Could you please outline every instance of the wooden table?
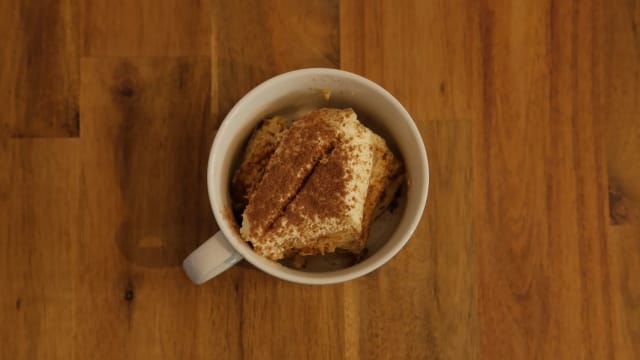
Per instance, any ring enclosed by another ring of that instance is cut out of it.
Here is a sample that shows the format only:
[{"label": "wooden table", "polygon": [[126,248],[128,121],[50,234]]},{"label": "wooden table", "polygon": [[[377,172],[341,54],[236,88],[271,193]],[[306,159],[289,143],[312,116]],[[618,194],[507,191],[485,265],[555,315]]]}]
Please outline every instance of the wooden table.
[{"label": "wooden table", "polygon": [[[0,13],[0,359],[406,359],[640,359],[640,5],[637,1],[561,0],[298,1],[134,0],[64,1],[1,0]],[[209,208],[205,185],[205,163],[217,126],[233,104],[254,85],[284,71],[311,66],[336,67],[362,74],[389,89],[411,112],[425,140],[431,164],[431,190],[424,218],[411,241],[388,265],[366,277],[340,285],[314,287],[283,282],[243,263],[202,286],[191,285],[180,268],[181,259],[217,229]]]}]

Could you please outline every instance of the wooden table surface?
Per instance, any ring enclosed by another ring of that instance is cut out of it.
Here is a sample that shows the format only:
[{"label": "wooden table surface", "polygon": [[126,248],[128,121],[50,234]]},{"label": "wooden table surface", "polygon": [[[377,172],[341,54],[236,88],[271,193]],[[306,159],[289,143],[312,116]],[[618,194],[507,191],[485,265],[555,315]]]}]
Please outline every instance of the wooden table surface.
[{"label": "wooden table surface", "polygon": [[[640,359],[640,66],[640,1],[562,0],[295,1],[139,0],[59,1],[0,0],[0,358],[5,359],[607,359]],[[209,208],[205,185],[205,163],[217,126],[234,103],[255,84],[287,70],[314,66],[342,68],[366,76],[387,88],[408,108],[424,138],[430,159],[431,185],[426,211],[412,240],[390,263],[366,277],[340,285],[313,287],[279,281],[243,263],[202,286],[191,285],[181,270],[181,259],[217,229]]]}]

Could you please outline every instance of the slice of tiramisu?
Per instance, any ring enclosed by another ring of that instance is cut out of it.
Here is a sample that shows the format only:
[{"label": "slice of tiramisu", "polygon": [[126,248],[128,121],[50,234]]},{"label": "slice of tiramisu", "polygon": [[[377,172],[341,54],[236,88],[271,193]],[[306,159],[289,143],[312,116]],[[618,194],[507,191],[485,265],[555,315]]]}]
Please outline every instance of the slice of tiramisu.
[{"label": "slice of tiramisu", "polygon": [[356,254],[361,252],[367,241],[369,226],[383,199],[396,190],[390,184],[399,184],[402,165],[389,149],[384,140],[363,125],[351,109],[319,109],[297,120],[283,135],[264,170],[264,174],[255,186],[251,186],[247,205],[242,216],[241,236],[252,245],[256,252],[275,261],[295,254],[312,255],[329,253],[342,249]]},{"label": "slice of tiramisu", "polygon": [[315,111],[294,122],[279,143],[277,148],[269,160],[263,176],[248,197],[248,203],[242,215],[242,226],[240,231],[243,238],[255,245],[259,243],[264,233],[282,213],[286,207],[292,200],[316,165],[337,143],[340,132],[339,127],[335,126],[333,119],[325,119],[324,113]]},{"label": "slice of tiramisu", "polygon": [[[256,251],[272,259],[279,259],[294,253],[302,255],[310,255],[334,252],[338,248],[358,253],[362,248],[359,240],[363,230],[363,213],[374,161],[373,153],[371,149],[375,135],[358,121],[354,112],[350,110],[332,110],[342,115],[334,125],[339,131],[339,139],[332,151],[319,161],[315,168],[296,196],[261,239],[253,244]],[[317,121],[325,121],[322,117]]]}]

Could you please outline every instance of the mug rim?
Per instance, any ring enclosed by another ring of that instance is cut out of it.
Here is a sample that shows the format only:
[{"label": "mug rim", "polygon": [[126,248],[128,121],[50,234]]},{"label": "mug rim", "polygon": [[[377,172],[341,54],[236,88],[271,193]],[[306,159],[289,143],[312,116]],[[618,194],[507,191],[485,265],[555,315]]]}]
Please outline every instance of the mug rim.
[{"label": "mug rim", "polygon": [[[233,248],[245,259],[262,271],[281,279],[302,284],[329,284],[345,282],[365,275],[381,267],[397,254],[406,244],[413,235],[422,217],[426,204],[429,185],[429,172],[428,159],[424,142],[417,126],[409,113],[395,97],[380,85],[362,76],[344,70],[329,68],[306,68],[282,73],[266,80],[253,88],[240,99],[227,114],[218,129],[210,150],[207,168],[207,186],[210,205],[219,228]],[[325,272],[306,272],[290,268],[268,259],[254,252],[241,238],[237,230],[230,223],[229,210],[219,197],[220,191],[214,187],[215,180],[212,174],[217,152],[224,153],[224,149],[217,149],[220,142],[219,138],[224,137],[230,125],[242,108],[249,106],[253,100],[267,89],[276,88],[279,83],[290,81],[295,78],[308,76],[334,76],[340,78],[346,78],[352,81],[360,83],[383,96],[402,116],[402,120],[409,126],[411,135],[420,146],[414,155],[418,155],[420,164],[424,166],[425,171],[422,191],[419,192],[419,204],[417,213],[402,215],[411,218],[409,225],[402,233],[400,240],[378,258],[369,262],[365,261],[359,264],[343,269]]]}]

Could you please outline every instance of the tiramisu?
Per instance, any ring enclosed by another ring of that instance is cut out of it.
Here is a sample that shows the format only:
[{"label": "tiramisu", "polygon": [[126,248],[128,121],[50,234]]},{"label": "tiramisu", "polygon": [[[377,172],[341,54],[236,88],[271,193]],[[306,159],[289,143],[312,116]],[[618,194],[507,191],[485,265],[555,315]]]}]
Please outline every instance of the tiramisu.
[{"label": "tiramisu", "polygon": [[233,178],[231,190],[235,211],[241,215],[241,235],[258,254],[273,260],[278,260],[295,255],[314,255],[330,253],[340,249],[358,255],[365,247],[371,222],[376,213],[384,209],[402,182],[402,164],[389,148],[383,139],[361,123],[352,109],[325,109],[313,111],[290,124],[285,118],[277,117],[266,120],[255,130],[247,145],[243,161]]}]

